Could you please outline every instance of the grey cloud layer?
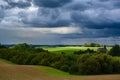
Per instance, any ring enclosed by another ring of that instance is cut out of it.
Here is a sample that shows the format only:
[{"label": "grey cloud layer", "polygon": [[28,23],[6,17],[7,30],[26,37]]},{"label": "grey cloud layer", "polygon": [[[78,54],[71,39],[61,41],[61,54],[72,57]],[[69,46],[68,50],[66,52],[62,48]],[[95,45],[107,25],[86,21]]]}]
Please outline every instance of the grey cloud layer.
[{"label": "grey cloud layer", "polygon": [[41,6],[40,7],[53,8],[61,7],[68,3],[69,3],[73,0],[34,0],[32,1],[36,4],[35,5]]},{"label": "grey cloud layer", "polygon": [[[8,5],[6,5],[10,7],[10,9],[14,9],[14,8],[18,7],[19,12],[17,14],[13,14],[13,16],[18,16],[22,19],[21,22],[21,23],[25,24],[28,24],[28,26],[43,27],[55,27],[66,26],[70,26],[71,24],[69,23],[72,23],[76,25],[76,26],[80,26],[92,28],[98,28],[96,29],[103,28],[120,28],[120,18],[119,14],[120,12],[119,5],[120,1],[116,0],[16,0],[5,0]],[[25,9],[29,7],[31,7],[32,4],[39,8],[38,9],[35,13],[34,11],[33,14],[29,13],[26,14],[26,11],[20,9]],[[2,5],[1,8],[3,8]],[[10,13],[5,13],[8,14]],[[27,16],[30,15],[32,16]],[[117,27],[112,27],[115,26]]]},{"label": "grey cloud layer", "polygon": [[68,27],[73,26],[78,27],[84,32],[82,33],[77,33],[77,32],[73,34],[60,35],[61,39],[72,38],[76,39],[77,38],[89,38],[116,37],[116,36],[119,37],[120,35],[120,31],[119,33],[120,27],[120,1],[118,0],[1,0],[0,3],[0,26],[5,27],[7,27],[4,25],[10,26],[8,27],[12,26],[25,27],[32,27],[43,28],[64,27]]}]

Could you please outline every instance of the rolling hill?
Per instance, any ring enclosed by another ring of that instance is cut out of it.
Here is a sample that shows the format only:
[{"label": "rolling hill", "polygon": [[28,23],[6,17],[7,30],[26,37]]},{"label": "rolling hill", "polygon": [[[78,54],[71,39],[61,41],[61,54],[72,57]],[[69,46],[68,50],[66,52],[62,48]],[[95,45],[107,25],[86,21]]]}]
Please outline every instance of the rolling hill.
[{"label": "rolling hill", "polygon": [[[36,66],[28,65],[16,65],[10,64],[7,62],[3,60],[0,60],[0,80],[120,80],[120,74],[112,75],[100,75],[84,76],[76,76],[67,74],[70,76],[62,76],[58,74],[58,75],[51,74],[46,72],[44,68],[42,67],[39,68],[39,70]],[[46,66],[46,68],[50,70],[51,69],[52,71],[52,68],[49,69],[49,67],[47,68]],[[53,70],[55,71],[54,68]]]}]

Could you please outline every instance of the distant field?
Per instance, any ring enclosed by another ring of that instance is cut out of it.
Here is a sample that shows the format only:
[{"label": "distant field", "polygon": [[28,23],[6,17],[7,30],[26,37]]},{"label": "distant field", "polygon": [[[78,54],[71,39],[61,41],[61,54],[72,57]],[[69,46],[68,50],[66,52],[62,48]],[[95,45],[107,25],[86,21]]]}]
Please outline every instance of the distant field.
[{"label": "distant field", "polygon": [[116,74],[112,75],[113,74],[107,75],[99,75],[79,76],[69,75],[69,74],[58,70],[53,68],[43,66],[39,66],[25,65],[13,65],[9,62],[5,60],[1,59],[0,60],[0,80],[120,80],[120,74]]},{"label": "distant field", "polygon": [[[75,51],[84,50],[88,49],[88,48],[96,51],[98,48],[101,48],[99,47],[78,47],[80,46],[76,47],[75,46],[71,47],[41,47],[44,49],[49,51],[53,53],[61,53],[62,52],[70,54],[74,53]],[[112,47],[107,47],[108,50],[112,49],[110,48]]]}]

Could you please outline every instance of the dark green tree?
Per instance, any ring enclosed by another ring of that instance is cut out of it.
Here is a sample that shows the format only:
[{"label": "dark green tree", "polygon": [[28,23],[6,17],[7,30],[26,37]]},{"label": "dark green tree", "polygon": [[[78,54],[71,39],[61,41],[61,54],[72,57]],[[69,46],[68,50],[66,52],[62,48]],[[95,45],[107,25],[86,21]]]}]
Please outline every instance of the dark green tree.
[{"label": "dark green tree", "polygon": [[113,46],[109,53],[110,55],[115,56],[120,56],[120,46],[116,44],[117,45]]}]

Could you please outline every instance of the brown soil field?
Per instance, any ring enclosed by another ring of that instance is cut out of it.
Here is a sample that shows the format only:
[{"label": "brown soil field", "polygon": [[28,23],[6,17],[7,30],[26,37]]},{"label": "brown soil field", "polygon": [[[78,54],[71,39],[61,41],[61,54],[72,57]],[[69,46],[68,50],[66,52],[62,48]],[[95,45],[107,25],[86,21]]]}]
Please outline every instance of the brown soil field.
[{"label": "brown soil field", "polygon": [[0,80],[120,80],[120,74],[112,75],[104,75],[88,76],[59,76],[51,75],[46,73],[42,70],[40,70],[34,67],[35,66],[21,65],[13,65],[5,63],[0,61]]}]

